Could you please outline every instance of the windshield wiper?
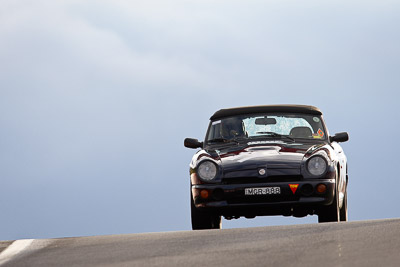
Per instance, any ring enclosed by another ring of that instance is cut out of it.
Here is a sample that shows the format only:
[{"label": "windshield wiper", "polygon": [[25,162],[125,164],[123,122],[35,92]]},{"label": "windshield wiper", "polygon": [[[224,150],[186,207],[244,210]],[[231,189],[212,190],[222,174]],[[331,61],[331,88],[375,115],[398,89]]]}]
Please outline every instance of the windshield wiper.
[{"label": "windshield wiper", "polygon": [[206,142],[211,143],[229,143],[234,142],[238,144],[239,142],[237,140],[233,139],[220,138],[216,138],[214,139],[209,140]]},{"label": "windshield wiper", "polygon": [[294,142],[295,142],[295,139],[286,135],[279,134],[274,132],[258,132],[256,133],[263,134],[267,134],[268,136],[277,137],[283,138],[283,137],[288,139]]}]

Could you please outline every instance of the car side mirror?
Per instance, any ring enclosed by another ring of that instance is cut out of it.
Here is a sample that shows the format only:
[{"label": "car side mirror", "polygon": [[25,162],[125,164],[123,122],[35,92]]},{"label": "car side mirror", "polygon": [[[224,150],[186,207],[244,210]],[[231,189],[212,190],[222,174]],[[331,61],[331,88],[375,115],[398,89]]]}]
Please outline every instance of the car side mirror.
[{"label": "car side mirror", "polygon": [[349,136],[347,132],[339,132],[341,133],[337,133],[333,136],[329,136],[330,142],[345,142],[349,140]]},{"label": "car side mirror", "polygon": [[198,139],[188,138],[187,137],[184,141],[184,146],[188,148],[194,148],[192,149],[201,148],[203,147],[203,142],[199,142]]}]

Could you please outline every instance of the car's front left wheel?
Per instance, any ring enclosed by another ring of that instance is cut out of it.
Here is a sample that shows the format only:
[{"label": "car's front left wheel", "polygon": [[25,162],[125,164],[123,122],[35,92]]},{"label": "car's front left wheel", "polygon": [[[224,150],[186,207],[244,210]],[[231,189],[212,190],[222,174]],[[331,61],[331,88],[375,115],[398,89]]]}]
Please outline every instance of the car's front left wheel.
[{"label": "car's front left wheel", "polygon": [[192,229],[194,230],[215,229],[221,229],[221,216],[216,215],[206,212],[200,211],[196,208],[194,204],[193,198],[191,195],[191,217]]},{"label": "car's front left wheel", "polygon": [[318,221],[319,223],[330,222],[339,222],[340,220],[340,209],[339,205],[338,184],[338,173],[336,170],[336,177],[335,190],[333,202],[328,206],[324,207],[319,211],[318,216]]},{"label": "car's front left wheel", "polygon": [[347,189],[346,189],[343,200],[343,202],[342,206],[340,210],[340,221],[348,221],[348,217],[347,202]]}]

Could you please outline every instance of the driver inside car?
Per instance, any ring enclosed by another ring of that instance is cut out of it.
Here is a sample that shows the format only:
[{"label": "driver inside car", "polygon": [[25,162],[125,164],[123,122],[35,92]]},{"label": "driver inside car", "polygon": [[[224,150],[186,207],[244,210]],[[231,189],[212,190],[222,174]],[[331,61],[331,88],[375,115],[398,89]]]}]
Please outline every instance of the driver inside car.
[{"label": "driver inside car", "polygon": [[245,135],[243,128],[243,124],[241,119],[234,117],[233,118],[229,118],[222,120],[221,124],[221,134],[222,138],[229,139],[234,139],[238,137],[244,137]]}]

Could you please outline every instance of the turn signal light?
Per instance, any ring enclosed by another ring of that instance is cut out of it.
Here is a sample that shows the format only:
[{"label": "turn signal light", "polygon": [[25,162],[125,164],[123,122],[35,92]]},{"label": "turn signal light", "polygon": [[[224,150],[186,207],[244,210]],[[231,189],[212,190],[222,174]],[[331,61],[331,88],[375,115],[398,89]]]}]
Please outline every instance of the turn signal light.
[{"label": "turn signal light", "polygon": [[316,188],[316,191],[319,193],[325,193],[327,188],[325,184],[318,184]]},{"label": "turn signal light", "polygon": [[208,190],[203,189],[203,190],[200,191],[200,194],[201,198],[206,199],[209,197],[209,193]]}]

